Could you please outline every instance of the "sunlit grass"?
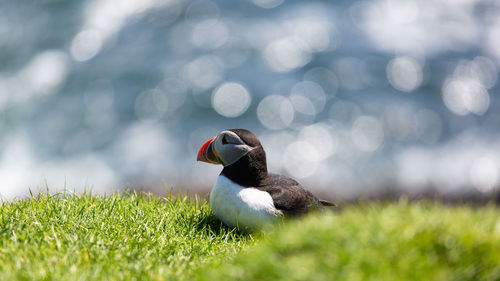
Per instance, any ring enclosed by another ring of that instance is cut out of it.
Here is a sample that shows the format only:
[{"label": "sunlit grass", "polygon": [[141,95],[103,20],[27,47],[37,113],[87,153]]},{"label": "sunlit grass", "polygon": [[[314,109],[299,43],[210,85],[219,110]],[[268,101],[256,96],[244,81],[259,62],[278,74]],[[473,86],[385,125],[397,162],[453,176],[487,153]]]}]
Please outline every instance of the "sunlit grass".
[{"label": "sunlit grass", "polygon": [[194,270],[204,264],[216,265],[233,255],[254,240],[254,236],[240,234],[222,226],[212,215],[208,205],[205,201],[173,196],[162,198],[142,194],[95,196],[90,194],[49,196],[43,193],[37,197],[11,202],[3,202],[0,209],[0,280],[146,280],[187,279]]},{"label": "sunlit grass", "polygon": [[180,196],[168,196],[164,198],[134,193],[126,195],[96,196],[91,194],[50,196],[46,194],[12,202],[3,202],[0,207],[0,280],[317,280],[500,280],[500,210],[494,206],[475,207],[459,206],[446,206],[433,202],[409,203],[368,203],[349,206],[341,210],[312,215],[303,219],[286,222],[265,234],[242,234],[223,226],[213,216],[206,201]]}]

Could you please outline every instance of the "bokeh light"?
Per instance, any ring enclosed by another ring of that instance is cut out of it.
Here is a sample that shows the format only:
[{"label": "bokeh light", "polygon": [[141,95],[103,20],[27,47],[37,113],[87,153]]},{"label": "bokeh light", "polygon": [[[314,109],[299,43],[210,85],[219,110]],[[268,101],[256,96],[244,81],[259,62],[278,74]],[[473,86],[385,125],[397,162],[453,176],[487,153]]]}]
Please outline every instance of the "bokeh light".
[{"label": "bokeh light", "polygon": [[483,115],[488,110],[490,103],[490,99],[488,91],[477,81],[472,79],[448,79],[444,84],[442,93],[444,102],[450,111],[458,115],[466,115],[472,113],[478,115]]},{"label": "bokeh light", "polygon": [[32,94],[54,94],[65,79],[67,74],[67,56],[62,52],[54,50],[49,51],[45,51],[38,54],[30,61],[26,67],[21,70],[13,82],[18,85],[14,85],[15,89],[17,88],[18,92],[13,94],[15,99],[29,98]]},{"label": "bokeh light", "polygon": [[490,156],[485,156],[477,159],[472,163],[470,171],[470,176],[472,184],[479,190],[483,192],[489,192],[498,185],[499,181],[499,175],[500,167],[497,159]]},{"label": "bokeh light", "polygon": [[100,50],[102,48],[103,40],[102,36],[99,31],[95,30],[84,30],[77,34],[72,41],[71,46],[71,54],[74,59],[78,61],[86,61],[93,58]]},{"label": "bokeh light", "polygon": [[192,36],[191,38],[193,45],[199,48],[210,49],[216,49],[220,47],[225,44],[228,38],[228,32],[227,28],[225,24],[218,20],[207,20],[201,22],[197,24],[193,30]]},{"label": "bokeh light", "polygon": [[415,193],[432,190],[445,194],[474,192],[492,195],[500,186],[500,109],[498,80],[500,61],[500,8],[490,0],[452,1],[382,0],[323,2],[288,0],[254,0],[239,2],[160,0],[86,0],[79,2],[43,1],[32,6],[17,1],[5,2],[0,14],[0,176],[4,181],[0,194],[9,198],[27,193],[27,187],[43,187],[45,179],[56,191],[69,185],[78,191],[90,186],[99,192],[139,185],[162,193],[164,183],[196,190],[208,190],[221,168],[194,162],[199,145],[221,130],[240,127],[252,130],[259,136],[266,150],[270,171],[283,173],[299,179],[313,191],[348,197],[387,191]]},{"label": "bokeh light", "polygon": [[317,147],[314,146],[308,142],[302,141],[297,141],[288,145],[285,150],[283,156],[283,163],[286,171],[291,174],[298,178],[305,178],[310,176],[314,174],[319,164],[318,161],[320,157],[320,152]]},{"label": "bokeh light", "polygon": [[405,57],[399,57],[390,61],[387,67],[387,76],[389,81],[393,87],[401,91],[410,92],[414,90],[419,87],[422,82],[423,77],[421,64],[416,60],[411,58]]},{"label": "bokeh light", "polygon": [[202,56],[197,58],[186,65],[185,70],[186,77],[191,85],[193,85],[197,91],[202,91],[213,87],[223,79],[224,71],[224,67],[222,61],[216,56],[211,55]]},{"label": "bokeh light", "polygon": [[[295,96],[300,96],[306,98],[313,105],[314,109],[314,114],[322,112],[325,106],[326,102],[326,95],[321,86],[314,82],[309,81],[305,81],[295,84],[291,91],[291,96],[292,100]],[[301,110],[296,109],[299,111]]]},{"label": "bokeh light", "polygon": [[247,89],[239,83],[233,82],[226,82],[215,89],[212,96],[212,105],[216,112],[223,116],[228,117],[236,117],[241,115],[247,110],[250,105],[251,101],[251,96]]},{"label": "bokeh light", "polygon": [[288,72],[305,65],[311,60],[311,52],[307,44],[299,38],[295,37],[285,37],[274,41],[269,44],[264,51],[264,58],[272,69],[278,72]]},{"label": "bokeh light", "polygon": [[330,157],[336,152],[338,144],[338,140],[336,135],[333,129],[326,124],[322,123],[316,123],[316,124],[302,128],[299,133],[298,139],[308,143],[312,145],[319,150],[317,158],[318,160],[322,160]]},{"label": "bokeh light", "polygon": [[294,107],[291,101],[285,97],[277,95],[271,95],[264,98],[259,104],[257,108],[257,116],[262,125],[270,129],[281,129],[285,128],[290,125],[294,118]]}]

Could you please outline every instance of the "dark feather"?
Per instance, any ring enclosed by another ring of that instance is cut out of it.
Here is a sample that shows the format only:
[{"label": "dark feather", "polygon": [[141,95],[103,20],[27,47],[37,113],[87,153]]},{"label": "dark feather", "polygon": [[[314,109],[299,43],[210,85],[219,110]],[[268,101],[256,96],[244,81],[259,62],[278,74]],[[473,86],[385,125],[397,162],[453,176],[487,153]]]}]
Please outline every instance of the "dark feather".
[{"label": "dark feather", "polygon": [[296,181],[288,177],[275,174],[268,174],[268,176],[260,186],[256,186],[257,189],[268,192],[271,196],[274,202],[275,207],[280,210],[286,215],[291,216],[296,216],[304,214],[312,210],[315,210],[321,208],[320,202],[313,194],[306,190]]}]

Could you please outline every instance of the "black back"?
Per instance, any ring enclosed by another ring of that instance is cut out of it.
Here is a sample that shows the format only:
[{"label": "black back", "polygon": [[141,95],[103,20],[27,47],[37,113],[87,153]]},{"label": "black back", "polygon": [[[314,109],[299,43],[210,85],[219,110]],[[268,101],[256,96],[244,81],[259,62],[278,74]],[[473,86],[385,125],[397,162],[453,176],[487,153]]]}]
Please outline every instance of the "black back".
[{"label": "black back", "polygon": [[255,188],[269,193],[273,200],[275,207],[280,210],[286,215],[293,216],[301,215],[313,209],[318,209],[321,205],[318,199],[308,191],[303,188],[298,182],[288,177],[280,175],[268,173],[265,152],[258,138],[252,132],[242,129],[230,129],[235,133],[247,144],[255,148],[248,153],[236,162],[224,168],[220,173],[232,181],[242,186]]},{"label": "black back", "polygon": [[304,214],[311,210],[320,209],[321,205],[318,199],[311,193],[305,189],[296,181],[286,176],[269,173],[262,185],[254,187],[260,190],[268,192],[272,197],[275,207],[280,210],[285,214],[289,216],[296,216]]}]

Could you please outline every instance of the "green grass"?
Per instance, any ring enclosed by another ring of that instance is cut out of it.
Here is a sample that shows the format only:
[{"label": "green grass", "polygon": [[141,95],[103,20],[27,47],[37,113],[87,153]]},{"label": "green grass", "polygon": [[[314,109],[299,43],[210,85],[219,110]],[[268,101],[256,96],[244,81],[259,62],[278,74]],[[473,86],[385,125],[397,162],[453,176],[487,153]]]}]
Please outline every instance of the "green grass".
[{"label": "green grass", "polygon": [[96,196],[90,194],[50,196],[43,194],[29,199],[2,203],[0,207],[0,280],[288,280],[500,280],[500,210],[494,206],[474,207],[461,206],[453,207],[430,202],[412,203],[368,203],[349,206],[339,211],[313,215],[303,219],[287,222],[264,234],[242,234],[221,225],[214,217],[205,201],[173,196],[163,198],[140,194]]},{"label": "green grass", "polygon": [[233,256],[244,247],[254,242],[254,236],[241,234],[222,226],[211,213],[208,205],[205,201],[173,196],[161,198],[143,194],[115,195],[104,197],[87,194],[50,196],[42,194],[37,197],[11,202],[3,202],[0,209],[0,280],[166,280],[189,279],[194,270],[205,264],[216,265]]},{"label": "green grass", "polygon": [[492,206],[473,208],[464,206],[456,207],[444,206],[437,203],[410,203],[404,202],[396,204],[373,204],[350,206],[338,213],[312,216],[306,219],[286,225],[282,230],[271,234],[266,241],[254,247],[228,264],[216,269],[207,269],[198,274],[198,280],[313,280],[317,281],[338,280],[500,280],[500,210]]}]

